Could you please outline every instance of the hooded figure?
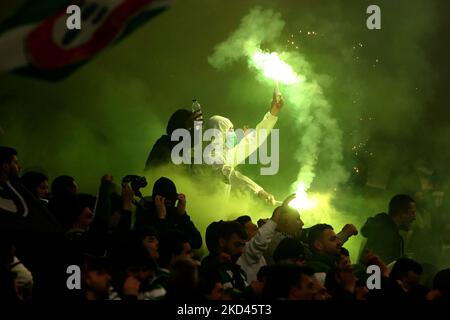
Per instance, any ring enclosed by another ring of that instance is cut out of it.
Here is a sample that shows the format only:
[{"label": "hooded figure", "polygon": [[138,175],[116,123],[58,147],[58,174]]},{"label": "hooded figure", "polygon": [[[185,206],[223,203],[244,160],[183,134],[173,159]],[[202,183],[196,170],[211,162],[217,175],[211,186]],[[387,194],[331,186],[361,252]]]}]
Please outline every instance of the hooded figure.
[{"label": "hooded figure", "polygon": [[405,231],[409,231],[416,216],[416,203],[414,199],[407,195],[403,194],[397,194],[390,200],[388,214],[382,212],[374,217],[368,218],[365,224],[361,229],[362,235],[368,239],[364,249],[370,249],[387,264],[395,260],[404,256],[404,242],[402,237],[399,232],[400,230]]},{"label": "hooded figure", "polygon": [[365,249],[370,249],[387,264],[392,262],[404,255],[404,246],[403,239],[400,234],[397,226],[389,215],[385,213],[380,213],[373,217],[369,217],[364,225],[361,229],[361,234],[368,239],[365,245]]},{"label": "hooded figure", "polygon": [[[179,195],[177,191],[176,186],[173,181],[165,177],[160,177],[154,184],[152,194],[152,200],[147,206],[143,207],[139,206],[136,211],[136,218],[134,228],[151,227],[155,228],[159,234],[163,234],[174,229],[184,233],[188,236],[190,244],[193,249],[199,249],[202,244],[202,239],[200,233],[186,212],[180,213],[175,203],[179,200]],[[165,218],[158,217],[157,209],[155,203],[156,196],[164,197],[164,203],[167,214]]]},{"label": "hooded figure", "polygon": [[166,134],[161,136],[156,142],[153,146],[147,159],[145,167],[145,171],[155,168],[159,166],[171,163],[171,154],[173,147],[179,142],[175,141],[171,141],[171,136],[173,132],[177,129],[186,129],[190,131],[193,137],[194,120],[195,114],[189,110],[185,109],[179,109],[173,113],[168,122],[166,129]]},{"label": "hooded figure", "polygon": [[239,142],[236,135],[233,124],[228,118],[216,115],[208,119],[205,124],[205,130],[214,129],[215,131],[207,150],[205,150],[206,156],[205,162],[211,165],[215,171],[221,174],[224,178],[224,186],[225,194],[229,196],[231,188],[239,188],[244,190],[248,190],[257,195],[265,193],[264,189],[255,182],[235,169],[238,164],[243,162],[250,155],[260,147],[267,137],[277,121],[278,117],[271,114],[271,112],[267,112],[261,122],[256,126],[255,130],[245,134]]}]

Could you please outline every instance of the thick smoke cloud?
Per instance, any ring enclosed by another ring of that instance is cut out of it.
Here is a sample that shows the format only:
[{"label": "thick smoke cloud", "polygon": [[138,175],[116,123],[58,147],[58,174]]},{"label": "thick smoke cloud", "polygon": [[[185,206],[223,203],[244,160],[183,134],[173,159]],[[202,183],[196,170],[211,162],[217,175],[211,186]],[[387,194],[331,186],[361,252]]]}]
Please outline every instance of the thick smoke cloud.
[{"label": "thick smoke cloud", "polygon": [[[290,51],[283,54],[295,72],[301,74],[303,80],[291,85],[286,86],[285,91],[288,106],[291,110],[290,116],[295,118],[296,126],[301,137],[298,148],[295,152],[296,160],[300,166],[296,182],[294,183],[293,192],[299,188],[309,189],[316,175],[316,168],[320,153],[328,164],[328,168],[321,177],[327,187],[335,187],[346,180],[347,175],[342,165],[342,133],[336,121],[331,114],[331,105],[327,100],[320,85],[316,82],[314,74],[305,58],[297,52]],[[276,42],[280,36],[285,23],[282,19],[280,14],[272,11],[256,8],[251,10],[249,14],[244,17],[239,27],[223,42],[216,46],[214,53],[209,57],[209,61],[215,68],[221,68],[242,57],[247,58],[250,67],[255,67],[253,55],[261,51],[264,44]],[[259,72],[258,79],[263,80]]]},{"label": "thick smoke cloud", "polygon": [[[360,226],[367,216],[385,210],[390,196],[410,186],[408,175],[399,175],[397,187],[386,188],[392,171],[409,163],[424,163],[438,171],[444,187],[448,182],[449,130],[447,103],[449,74],[448,17],[450,4],[447,0],[426,1],[420,0],[376,1],[382,11],[382,31],[369,31],[366,27],[366,8],[373,2],[357,0],[284,1],[262,0],[236,1],[214,0],[186,0],[175,2],[174,6],[113,48],[103,52],[68,79],[55,84],[4,73],[0,78],[0,144],[16,146],[24,168],[40,167],[52,177],[68,172],[76,177],[82,191],[95,193],[101,174],[110,171],[117,180],[127,173],[141,173],[151,145],[163,133],[169,115],[178,108],[189,108],[191,99],[198,98],[204,109],[205,117],[217,114],[229,117],[236,126],[256,124],[269,106],[273,84],[264,82],[242,57],[243,49],[220,54],[228,59],[213,62],[221,67],[219,72],[207,61],[218,44],[243,27],[252,28],[248,34],[237,34],[237,40],[252,35],[252,46],[279,52],[289,52],[284,58],[306,77],[306,88],[280,86],[287,100],[277,125],[280,129],[280,172],[275,176],[259,176],[259,166],[242,166],[242,170],[280,199],[288,195],[296,180],[312,181],[310,192],[331,192],[330,198],[333,204],[312,212],[303,212],[303,218],[308,225],[320,220],[339,228],[347,221]],[[187,182],[180,189],[187,194],[194,220],[204,226],[209,221],[238,213],[238,208],[221,206],[220,197],[194,194],[196,188]],[[366,187],[349,193],[343,186],[336,193],[329,186],[344,180],[345,174],[355,173],[355,147],[369,167],[369,184],[382,188]],[[271,208],[262,208],[249,199],[242,210],[255,216],[270,216]],[[0,19],[21,5],[19,0],[0,2]],[[266,25],[243,19],[250,12],[259,12]],[[354,259],[361,236],[349,244]],[[333,167],[332,163],[345,165],[345,169]],[[206,203],[212,210],[199,210]]]}]

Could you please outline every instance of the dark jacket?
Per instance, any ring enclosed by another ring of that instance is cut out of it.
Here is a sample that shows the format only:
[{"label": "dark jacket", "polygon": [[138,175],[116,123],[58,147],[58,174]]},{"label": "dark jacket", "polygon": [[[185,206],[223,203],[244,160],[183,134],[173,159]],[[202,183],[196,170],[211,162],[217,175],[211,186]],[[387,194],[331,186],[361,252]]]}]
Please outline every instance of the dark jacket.
[{"label": "dark jacket", "polygon": [[0,229],[0,243],[13,243],[16,248],[17,257],[33,273],[33,299],[38,302],[40,299],[48,301],[62,298],[67,290],[66,284],[67,276],[67,265],[63,257],[66,251],[63,243],[64,233],[63,229],[55,218],[41,202],[18,181],[10,181],[5,183],[0,183]]},{"label": "dark jacket", "polygon": [[200,277],[210,276],[214,273],[218,273],[221,282],[224,287],[224,290],[234,289],[238,290],[241,294],[245,292],[247,285],[245,272],[240,268],[240,266],[232,262],[220,263],[218,257],[210,254],[202,260],[200,271]]},{"label": "dark jacket", "polygon": [[326,273],[337,267],[337,265],[339,257],[336,257],[328,255],[321,255],[316,253],[312,253],[311,257],[307,260],[307,266],[311,268],[315,273],[319,273],[323,272]]},{"label": "dark jacket", "polygon": [[179,109],[173,113],[168,122],[166,129],[166,134],[161,136],[156,142],[153,146],[150,152],[146,162],[145,171],[156,168],[160,166],[172,163],[171,158],[171,154],[173,147],[179,143],[178,141],[171,141],[171,136],[174,131],[181,128],[188,129],[189,125],[193,124],[192,111],[185,109]]},{"label": "dark jacket", "polygon": [[381,213],[373,217],[368,218],[361,230],[362,235],[367,238],[367,241],[364,249],[369,249],[373,251],[375,255],[379,256],[386,264],[390,263],[404,255],[404,248],[403,239],[399,233],[399,229],[390,216],[385,213]]},{"label": "dark jacket", "polygon": [[179,142],[175,141],[175,142],[171,141],[171,137],[168,135],[163,135],[156,141],[151,150],[147,159],[145,166],[145,170],[149,170],[163,165],[171,163],[171,153],[174,146]]},{"label": "dark jacket", "polygon": [[138,207],[136,213],[136,219],[134,227],[136,229],[142,227],[154,227],[160,235],[171,230],[176,230],[182,232],[188,236],[190,244],[193,249],[199,249],[202,244],[202,240],[200,232],[197,229],[187,213],[183,215],[178,214],[175,208],[167,208],[167,215],[166,219],[160,219],[157,215],[153,202],[149,203],[147,208]]}]

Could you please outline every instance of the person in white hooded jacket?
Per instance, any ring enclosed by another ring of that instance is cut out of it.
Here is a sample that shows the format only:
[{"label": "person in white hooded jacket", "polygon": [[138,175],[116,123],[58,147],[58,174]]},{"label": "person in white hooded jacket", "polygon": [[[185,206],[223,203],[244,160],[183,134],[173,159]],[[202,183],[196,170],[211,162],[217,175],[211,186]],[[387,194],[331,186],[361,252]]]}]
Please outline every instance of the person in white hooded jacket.
[{"label": "person in white hooded jacket", "polygon": [[243,216],[235,220],[244,225],[244,226],[248,235],[248,240],[245,246],[244,251],[237,261],[237,263],[246,274],[248,283],[250,284],[257,279],[257,274],[261,267],[267,265],[264,254],[272,240],[277,228],[281,216],[285,211],[290,201],[295,198],[295,193],[286,198],[281,206],[277,207],[273,212],[272,217],[262,226],[258,229],[256,225],[254,225],[249,216]]},{"label": "person in white hooded jacket", "polygon": [[[243,162],[245,159],[259,148],[265,140],[278,120],[278,115],[284,103],[284,100],[281,94],[274,92],[270,111],[265,114],[254,130],[247,134],[236,144],[229,144],[237,139],[234,133],[234,140],[229,137],[233,137],[234,129],[233,123],[227,118],[216,115],[208,119],[205,124],[205,130],[214,129],[218,132],[221,139],[212,140],[211,147],[207,153],[207,157],[214,170],[218,171],[225,177],[226,185],[226,195],[228,196],[231,188],[239,188],[250,191],[268,203],[274,205],[276,204],[275,198],[255,182],[235,169],[238,164]],[[218,150],[224,151],[222,152],[215,152]]]}]

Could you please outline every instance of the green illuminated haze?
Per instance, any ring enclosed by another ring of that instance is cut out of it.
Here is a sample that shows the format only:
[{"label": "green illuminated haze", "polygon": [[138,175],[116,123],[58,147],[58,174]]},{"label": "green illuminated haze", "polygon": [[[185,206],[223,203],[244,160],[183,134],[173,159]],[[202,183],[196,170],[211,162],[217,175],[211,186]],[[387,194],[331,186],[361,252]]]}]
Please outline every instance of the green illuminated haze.
[{"label": "green illuminated haze", "polygon": [[[236,127],[256,125],[269,107],[274,82],[262,78],[248,63],[249,52],[256,48],[279,53],[306,81],[296,85],[280,85],[286,101],[277,125],[280,130],[280,172],[274,176],[259,176],[259,166],[245,165],[240,169],[281,200],[293,190],[296,182],[304,182],[311,191],[329,194],[334,203],[303,218],[309,223],[328,222],[338,229],[347,221],[360,226],[368,215],[383,211],[393,191],[351,194],[340,187],[347,180],[353,165],[352,146],[369,138],[369,149],[373,154],[369,161],[371,182],[381,184],[386,181],[389,170],[406,162],[431,162],[447,177],[447,170],[449,128],[445,97],[448,78],[448,48],[444,47],[446,15],[450,10],[448,1],[376,1],[382,11],[382,31],[369,31],[366,27],[366,8],[372,1],[340,0],[301,1],[297,0],[271,1],[179,0],[167,11],[148,23],[115,47],[105,51],[64,81],[53,83],[6,74],[0,74],[0,124],[4,132],[0,136],[0,144],[17,147],[24,168],[42,168],[52,178],[61,174],[71,174],[77,178],[81,191],[95,193],[101,174],[111,172],[118,181],[125,174],[141,172],[152,143],[163,133],[170,114],[179,107],[189,108],[193,97],[200,99],[206,117],[217,114],[230,118]],[[227,204],[220,195],[211,195],[188,179],[172,175],[180,190],[187,194],[189,210],[195,222],[203,229],[214,219],[230,218],[246,212],[256,218],[269,216],[272,210],[247,199]],[[21,5],[20,1],[9,0],[0,4],[0,19]],[[347,244],[354,259],[361,239],[359,235]],[[241,46],[251,39],[251,48]],[[335,187],[342,191],[333,195]]]}]

